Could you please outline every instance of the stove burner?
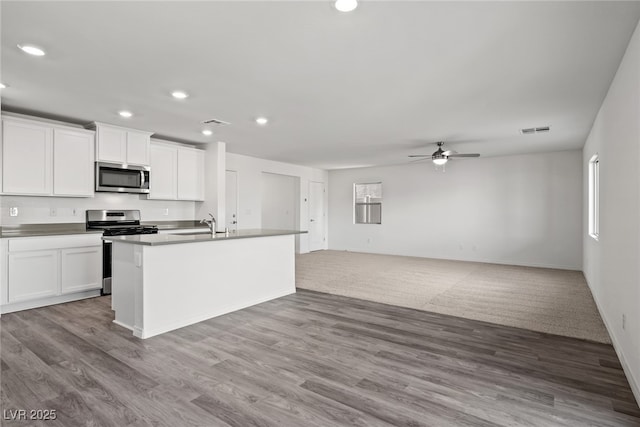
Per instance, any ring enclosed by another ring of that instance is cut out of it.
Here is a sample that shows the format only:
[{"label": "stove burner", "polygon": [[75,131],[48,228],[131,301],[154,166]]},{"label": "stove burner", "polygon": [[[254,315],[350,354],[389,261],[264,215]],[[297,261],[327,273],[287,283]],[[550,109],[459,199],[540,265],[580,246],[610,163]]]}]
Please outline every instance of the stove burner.
[{"label": "stove burner", "polygon": [[124,210],[120,211],[102,210],[87,210],[86,215],[86,228],[89,230],[102,230],[104,236],[134,235],[139,234],[155,234],[159,231],[155,225],[148,225],[144,226],[140,224],[140,212],[137,210]]},{"label": "stove burner", "polygon": [[156,226],[134,226],[130,227],[115,227],[104,229],[103,235],[106,236],[133,235],[142,234],[155,234],[159,231]]}]

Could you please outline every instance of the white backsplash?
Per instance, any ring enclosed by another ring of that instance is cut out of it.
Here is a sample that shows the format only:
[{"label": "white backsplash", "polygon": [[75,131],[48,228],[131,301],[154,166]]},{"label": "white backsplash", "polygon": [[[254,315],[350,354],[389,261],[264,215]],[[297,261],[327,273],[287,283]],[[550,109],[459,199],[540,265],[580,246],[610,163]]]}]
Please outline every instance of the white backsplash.
[{"label": "white backsplash", "polygon": [[[85,223],[85,211],[89,209],[137,209],[141,211],[141,221],[195,220],[196,205],[202,202],[148,200],[143,196],[132,194],[104,193],[96,193],[95,197],[89,198],[32,197],[28,196],[0,196],[0,225],[9,225],[45,223]],[[18,216],[10,217],[10,210],[13,206],[18,208]]]}]

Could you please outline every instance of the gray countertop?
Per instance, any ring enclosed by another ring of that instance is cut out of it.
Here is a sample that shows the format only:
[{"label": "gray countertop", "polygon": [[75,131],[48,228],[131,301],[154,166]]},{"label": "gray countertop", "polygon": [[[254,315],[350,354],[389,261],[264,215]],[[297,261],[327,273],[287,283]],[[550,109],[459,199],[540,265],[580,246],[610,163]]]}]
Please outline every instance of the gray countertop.
[{"label": "gray countertop", "polygon": [[102,238],[110,241],[149,246],[155,246],[177,244],[219,241],[236,239],[265,237],[274,236],[300,234],[308,233],[307,231],[293,230],[253,229],[248,229],[231,232],[228,235],[224,233],[217,233],[214,238],[209,232],[194,234],[152,234],[125,236],[112,236]]},{"label": "gray countertop", "polygon": [[172,221],[142,221],[140,225],[147,225],[145,226],[155,225],[160,230],[177,230],[182,229],[201,228],[208,229],[208,226],[206,224],[202,224],[199,220],[174,220]]},{"label": "gray countertop", "polygon": [[84,222],[82,223],[68,223],[46,224],[32,224],[6,225],[2,226],[0,232],[0,238],[11,238],[26,237],[47,236],[81,234],[102,234],[102,230],[86,230],[86,226]]},{"label": "gray countertop", "polygon": [[[9,238],[30,237],[45,236],[66,235],[92,233],[93,234],[101,234],[102,230],[86,230],[86,225],[84,221],[80,223],[61,223],[4,225],[0,228],[0,238]],[[194,220],[176,220],[172,221],[144,221],[141,225],[156,225],[159,230],[176,230],[198,228],[209,229],[206,225]]]}]

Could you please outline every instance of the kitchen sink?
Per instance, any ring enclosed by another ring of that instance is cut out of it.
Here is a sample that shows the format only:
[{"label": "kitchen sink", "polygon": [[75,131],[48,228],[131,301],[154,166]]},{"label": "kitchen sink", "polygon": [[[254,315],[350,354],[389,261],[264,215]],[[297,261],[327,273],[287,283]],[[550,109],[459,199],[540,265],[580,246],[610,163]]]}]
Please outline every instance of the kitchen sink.
[{"label": "kitchen sink", "polygon": [[[168,233],[176,236],[180,236],[180,235],[184,236],[203,235],[211,235],[211,232],[207,230],[208,231],[200,231],[184,233]],[[218,235],[224,235],[225,233],[226,232],[221,232],[219,231],[215,233]]]}]

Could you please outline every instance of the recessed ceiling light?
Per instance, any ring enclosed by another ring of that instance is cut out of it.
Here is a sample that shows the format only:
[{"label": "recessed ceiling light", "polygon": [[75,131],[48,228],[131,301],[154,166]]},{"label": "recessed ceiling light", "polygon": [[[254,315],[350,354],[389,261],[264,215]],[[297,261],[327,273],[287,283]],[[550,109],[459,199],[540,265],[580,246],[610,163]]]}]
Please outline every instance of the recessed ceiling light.
[{"label": "recessed ceiling light", "polygon": [[352,11],[356,8],[358,4],[357,0],[336,0],[334,5],[337,10],[343,12],[348,12]]},{"label": "recessed ceiling light", "polygon": [[1,83],[0,84],[0,89],[3,89],[7,87],[5,84]]},{"label": "recessed ceiling light", "polygon": [[266,125],[268,123],[268,119],[264,117],[259,117],[255,120],[257,124],[262,125]]},{"label": "recessed ceiling light", "polygon": [[131,112],[127,111],[119,111],[119,113],[118,113],[121,117],[128,118],[132,117],[133,114]]},{"label": "recessed ceiling light", "polygon": [[182,91],[175,91],[171,93],[172,96],[177,99],[184,99],[188,97],[188,94]]},{"label": "recessed ceiling light", "polygon": [[210,130],[206,129],[204,130],[202,130],[202,134],[206,136],[210,136],[214,133]]},{"label": "recessed ceiling light", "polygon": [[32,45],[17,45],[21,50],[28,54],[35,56],[44,56],[45,52],[40,48]]}]

